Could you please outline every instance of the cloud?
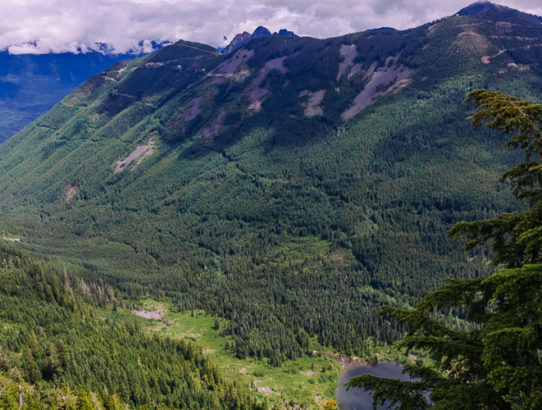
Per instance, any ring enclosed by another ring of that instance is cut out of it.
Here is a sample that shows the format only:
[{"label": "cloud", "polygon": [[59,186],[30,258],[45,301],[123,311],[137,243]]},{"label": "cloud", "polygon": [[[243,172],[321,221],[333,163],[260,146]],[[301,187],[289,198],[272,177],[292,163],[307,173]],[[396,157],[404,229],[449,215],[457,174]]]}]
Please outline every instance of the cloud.
[{"label": "cloud", "polygon": [[[325,38],[378,27],[389,26],[401,29],[412,27],[450,15],[472,2],[468,0],[443,0],[436,2],[420,0],[344,0],[337,2],[326,0],[261,0],[257,2],[246,0],[3,0],[0,9],[0,49],[19,54],[23,53],[76,52],[98,49],[106,43],[112,51],[119,52],[148,48],[149,40],[163,41],[190,40],[217,46],[225,44],[224,36],[230,39],[238,32],[251,31],[258,25],[263,25],[274,31],[287,28],[301,35]],[[542,6],[539,0],[503,0],[498,3],[542,16]]]}]

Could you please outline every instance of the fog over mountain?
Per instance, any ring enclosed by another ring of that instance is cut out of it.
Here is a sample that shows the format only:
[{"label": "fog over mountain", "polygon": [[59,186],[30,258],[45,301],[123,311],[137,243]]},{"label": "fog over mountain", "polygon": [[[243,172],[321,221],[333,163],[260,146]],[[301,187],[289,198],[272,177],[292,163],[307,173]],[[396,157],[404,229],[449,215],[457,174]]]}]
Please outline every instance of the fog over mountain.
[{"label": "fog over mountain", "polygon": [[[11,54],[37,54],[102,50],[104,42],[112,52],[123,53],[132,50],[139,52],[150,52],[150,40],[162,41],[183,39],[201,42],[218,47],[226,46],[236,34],[245,31],[251,32],[257,26],[264,25],[273,32],[285,27],[300,35],[324,38],[377,27],[387,26],[403,29],[412,27],[453,14],[469,4],[470,0],[444,0],[439,2],[391,0],[384,3],[376,0],[345,0],[338,5],[332,2],[321,0],[263,0],[256,3],[246,0],[222,2],[216,0],[194,1],[152,0],[50,0],[46,2],[39,0],[6,0],[2,2],[0,17],[0,50],[8,49]],[[503,0],[498,3],[542,16],[542,6],[538,0]]]}]

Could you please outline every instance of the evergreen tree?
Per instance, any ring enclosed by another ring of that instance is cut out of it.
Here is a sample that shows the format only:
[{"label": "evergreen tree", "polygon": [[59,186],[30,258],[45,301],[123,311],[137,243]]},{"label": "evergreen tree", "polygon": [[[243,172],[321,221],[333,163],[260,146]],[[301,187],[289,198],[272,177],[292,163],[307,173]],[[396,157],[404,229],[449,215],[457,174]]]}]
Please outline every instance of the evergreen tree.
[{"label": "evergreen tree", "polygon": [[40,370],[33,355],[31,350],[29,348],[25,348],[23,353],[22,364],[22,368],[24,372],[26,379],[32,383],[36,383],[39,379],[40,381],[41,375]]},{"label": "evergreen tree", "polygon": [[[348,383],[349,387],[363,387],[374,391],[374,406],[389,400],[403,409],[449,408],[490,409],[542,409],[542,263],[540,250],[542,241],[542,106],[497,92],[477,90],[469,94],[467,101],[473,101],[477,110],[473,117],[475,127],[486,123],[489,128],[513,135],[505,146],[524,149],[524,160],[503,175],[501,181],[509,183],[515,197],[526,202],[525,212],[502,214],[493,219],[457,223],[449,234],[456,239],[465,237],[467,250],[485,242],[493,250],[494,264],[506,267],[487,278],[455,280],[426,296],[414,309],[408,310],[386,306],[381,311],[395,317],[407,327],[408,333],[398,344],[404,348],[426,350],[436,362],[433,367],[411,365],[405,366],[405,371],[416,377],[416,381],[405,382],[366,375],[354,378]],[[464,312],[466,321],[463,329],[448,325],[438,318],[443,308]],[[426,398],[426,392],[430,392],[430,402]]]},{"label": "evergreen tree", "polygon": [[83,390],[80,390],[79,393],[76,405],[76,409],[79,410],[93,410],[94,408],[91,403],[89,398],[87,392]]},{"label": "evergreen tree", "polygon": [[56,348],[60,367],[63,368],[67,365],[68,361],[68,351],[66,346],[63,341],[60,338],[57,342]]}]

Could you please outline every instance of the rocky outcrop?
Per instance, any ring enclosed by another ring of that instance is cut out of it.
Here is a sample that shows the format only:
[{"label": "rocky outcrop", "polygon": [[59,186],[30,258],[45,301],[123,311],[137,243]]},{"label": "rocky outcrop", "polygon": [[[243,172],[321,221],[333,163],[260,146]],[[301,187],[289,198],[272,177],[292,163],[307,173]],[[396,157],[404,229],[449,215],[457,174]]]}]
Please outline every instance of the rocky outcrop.
[{"label": "rocky outcrop", "polygon": [[245,32],[236,35],[233,39],[228,46],[221,50],[220,51],[224,54],[228,54],[255,39],[255,38],[272,36],[293,37],[298,37],[294,32],[284,29],[279,30],[278,32],[272,33],[266,28],[262,26],[258,26],[252,34]]}]

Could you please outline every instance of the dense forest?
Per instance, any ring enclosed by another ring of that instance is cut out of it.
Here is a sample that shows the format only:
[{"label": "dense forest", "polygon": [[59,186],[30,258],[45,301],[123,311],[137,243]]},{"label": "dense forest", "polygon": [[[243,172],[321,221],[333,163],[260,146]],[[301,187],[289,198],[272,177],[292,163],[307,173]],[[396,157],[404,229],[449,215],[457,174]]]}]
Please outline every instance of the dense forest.
[{"label": "dense forest", "polygon": [[[449,280],[446,285],[428,294],[413,309],[400,309],[390,306],[383,307],[381,312],[398,318],[409,331],[398,345],[407,349],[421,349],[433,359],[430,365],[410,364],[404,369],[415,378],[406,382],[367,375],[354,378],[347,384],[351,387],[363,387],[374,391],[374,405],[389,403],[405,410],[435,408],[539,409],[542,405],[542,324],[541,320],[542,278],[541,235],[542,181],[541,168],[542,140],[542,105],[488,90],[474,90],[466,100],[474,103],[476,110],[472,122],[477,126],[485,125],[510,136],[505,146],[510,149],[522,149],[523,161],[516,164],[502,175],[500,181],[508,184],[515,197],[524,201],[527,206],[522,212],[504,213],[494,218],[457,223],[449,232],[454,239],[465,238],[467,250],[482,245],[492,248],[492,263],[499,269],[487,278]],[[451,309],[460,312],[461,324],[445,322],[441,312]]]},{"label": "dense forest", "polygon": [[[542,87],[541,49],[534,40],[542,35],[538,19],[508,9],[483,16],[454,16],[407,31],[369,31],[325,40],[273,37],[257,39],[225,57],[209,46],[182,41],[141,59],[120,63],[85,83],[50,112],[0,146],[0,167],[5,174],[0,181],[0,227],[7,237],[21,239],[15,245],[37,259],[44,254],[68,260],[85,280],[112,289],[133,300],[149,295],[169,298],[179,310],[200,309],[228,320],[224,333],[234,338],[232,349],[238,357],[263,357],[274,365],[307,354],[309,338],[334,351],[364,356],[373,343],[390,343],[402,334],[400,325],[375,313],[379,305],[411,306],[448,278],[474,278],[490,274],[487,250],[463,251],[449,242],[445,233],[456,221],[488,218],[521,208],[521,203],[495,181],[516,158],[500,150],[505,140],[500,133],[487,130],[474,134],[467,119],[471,112],[461,103],[472,88],[495,87],[536,101]],[[136,402],[131,393],[118,397]]]},{"label": "dense forest", "polygon": [[257,408],[261,406],[250,397],[248,391],[232,381],[227,381],[196,345],[191,342],[144,336],[136,321],[118,324],[105,320],[96,313],[96,306],[110,304],[116,300],[112,288],[84,281],[59,262],[36,260],[10,247],[1,247],[0,252],[0,324],[2,328],[0,335],[0,381],[2,388],[0,407],[7,409],[18,408],[20,402],[25,408],[120,409],[128,405],[132,408]]}]

